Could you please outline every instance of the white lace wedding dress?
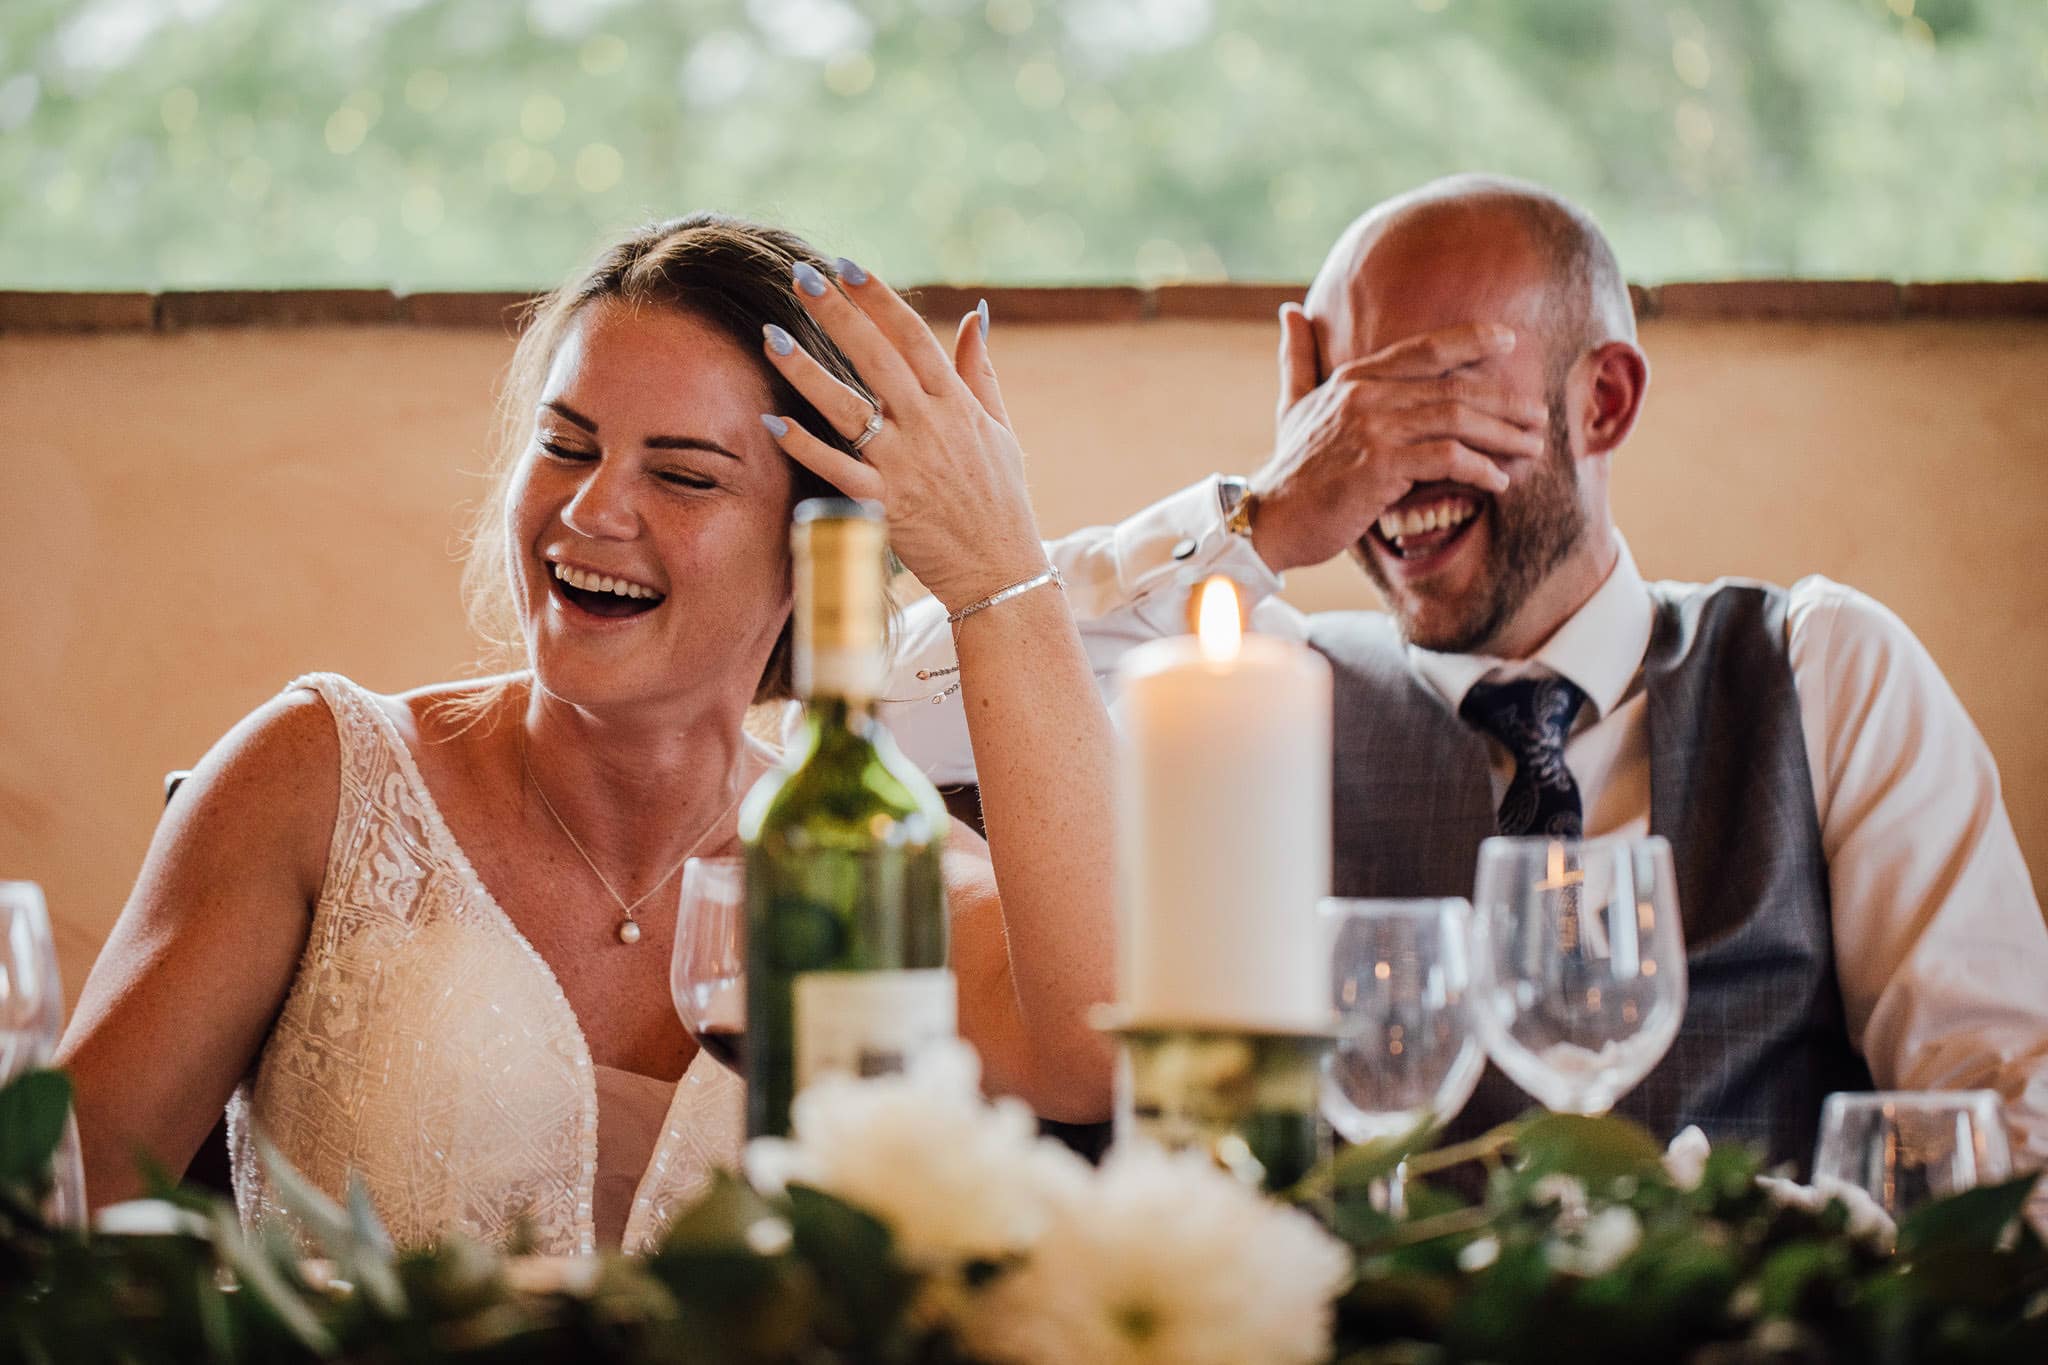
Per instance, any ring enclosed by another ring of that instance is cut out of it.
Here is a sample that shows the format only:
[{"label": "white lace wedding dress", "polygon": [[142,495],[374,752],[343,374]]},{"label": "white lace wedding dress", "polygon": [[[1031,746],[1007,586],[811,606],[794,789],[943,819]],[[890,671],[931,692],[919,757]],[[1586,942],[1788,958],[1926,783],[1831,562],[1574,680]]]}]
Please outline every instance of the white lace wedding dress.
[{"label": "white lace wedding dress", "polygon": [[[704,1188],[714,1167],[735,1165],[743,1142],[743,1085],[703,1052],[675,1086],[594,1065],[579,1023],[552,973],[479,880],[439,813],[394,722],[369,693],[340,675],[315,673],[292,684],[317,691],[333,714],[340,742],[340,798],[324,882],[296,978],[251,1076],[232,1097],[228,1115],[236,1199],[246,1227],[277,1219],[306,1240],[281,1207],[252,1140],[259,1132],[316,1187],[339,1199],[358,1176],[397,1245],[417,1247],[451,1231],[503,1246],[523,1224],[541,1255],[588,1253],[615,1238],[630,1252],[651,1248],[674,1213]],[[600,1094],[607,1121],[602,1162],[599,1139]]]}]

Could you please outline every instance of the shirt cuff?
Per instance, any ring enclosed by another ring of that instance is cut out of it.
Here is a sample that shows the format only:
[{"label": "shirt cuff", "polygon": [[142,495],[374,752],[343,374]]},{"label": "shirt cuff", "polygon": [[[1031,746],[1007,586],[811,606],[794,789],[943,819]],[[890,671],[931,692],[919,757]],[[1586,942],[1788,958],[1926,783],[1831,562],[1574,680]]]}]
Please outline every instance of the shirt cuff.
[{"label": "shirt cuff", "polygon": [[1262,561],[1248,537],[1233,534],[1226,528],[1218,494],[1218,477],[1212,475],[1158,502],[1118,524],[1112,534],[1114,601],[1076,605],[1091,616],[1124,607],[1135,610],[1163,633],[1184,632],[1186,604],[1196,585],[1218,573],[1234,581],[1249,608],[1280,592],[1284,579]]}]

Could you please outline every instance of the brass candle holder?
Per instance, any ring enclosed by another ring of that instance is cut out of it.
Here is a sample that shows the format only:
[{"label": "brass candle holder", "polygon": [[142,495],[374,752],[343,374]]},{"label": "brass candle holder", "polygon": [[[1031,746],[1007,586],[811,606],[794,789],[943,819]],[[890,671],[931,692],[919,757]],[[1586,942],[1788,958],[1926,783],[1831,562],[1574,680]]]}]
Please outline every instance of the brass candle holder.
[{"label": "brass candle holder", "polygon": [[1272,1192],[1291,1187],[1330,1154],[1331,1138],[1320,1114],[1321,1063],[1336,1038],[1335,1031],[1228,1025],[1220,1022],[1135,1020],[1109,1009],[1098,1014],[1097,1027],[1117,1038],[1120,1047],[1114,1141],[1147,1140],[1174,1151],[1197,1150],[1250,1185]]}]

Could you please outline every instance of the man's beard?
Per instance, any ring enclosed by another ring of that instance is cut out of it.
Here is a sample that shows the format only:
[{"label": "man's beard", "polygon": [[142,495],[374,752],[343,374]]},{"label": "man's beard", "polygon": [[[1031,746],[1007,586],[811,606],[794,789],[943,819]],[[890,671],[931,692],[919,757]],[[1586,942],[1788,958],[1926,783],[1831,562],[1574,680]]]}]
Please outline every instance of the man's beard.
[{"label": "man's beard", "polygon": [[1546,447],[1540,464],[1526,483],[1490,499],[1491,531],[1483,580],[1465,602],[1432,604],[1453,607],[1448,619],[1427,626],[1393,588],[1375,553],[1361,546],[1356,556],[1383,596],[1405,641],[1436,653],[1479,653],[1511,620],[1549,573],[1570,554],[1584,530],[1585,518],[1579,497],[1576,461],[1572,458],[1562,385],[1550,397]]}]

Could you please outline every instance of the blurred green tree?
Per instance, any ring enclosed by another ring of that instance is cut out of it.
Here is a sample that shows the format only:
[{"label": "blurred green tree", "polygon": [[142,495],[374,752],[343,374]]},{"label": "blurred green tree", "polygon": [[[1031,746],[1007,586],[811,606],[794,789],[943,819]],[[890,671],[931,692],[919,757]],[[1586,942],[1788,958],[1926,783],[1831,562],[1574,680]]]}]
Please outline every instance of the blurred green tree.
[{"label": "blurred green tree", "polygon": [[403,288],[530,287],[555,281],[611,229],[645,218],[711,206],[785,222],[904,281],[1070,282],[1304,278],[1350,216],[1374,199],[1449,170],[1488,169],[1532,177],[1581,199],[1605,222],[1636,279],[1761,275],[2003,278],[2048,275],[2048,4],[2035,0],[1324,0],[323,0],[10,0],[0,11],[0,287],[81,288],[393,285]]}]

